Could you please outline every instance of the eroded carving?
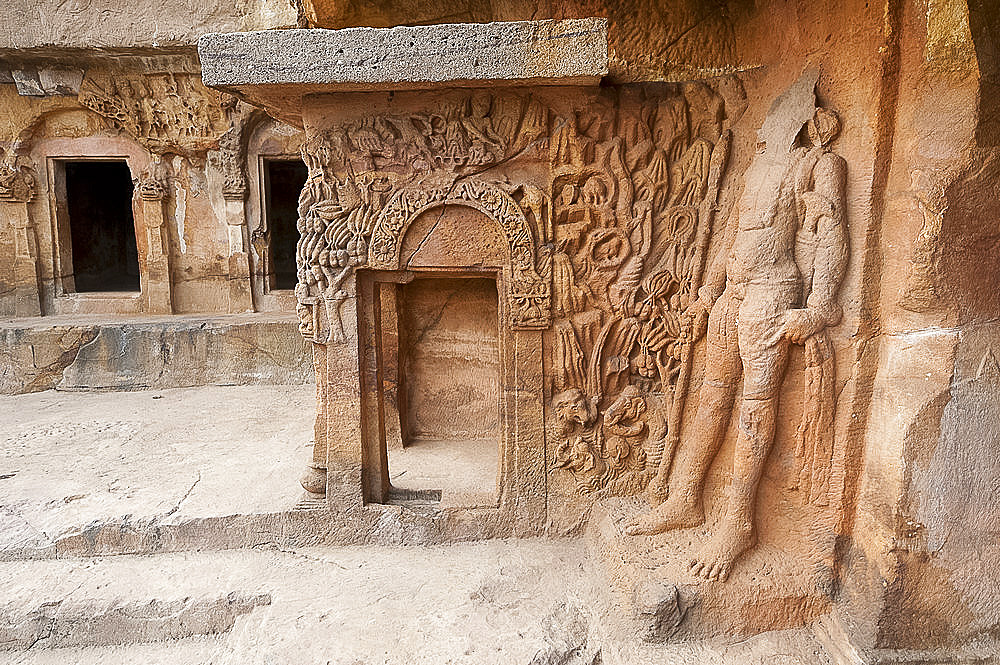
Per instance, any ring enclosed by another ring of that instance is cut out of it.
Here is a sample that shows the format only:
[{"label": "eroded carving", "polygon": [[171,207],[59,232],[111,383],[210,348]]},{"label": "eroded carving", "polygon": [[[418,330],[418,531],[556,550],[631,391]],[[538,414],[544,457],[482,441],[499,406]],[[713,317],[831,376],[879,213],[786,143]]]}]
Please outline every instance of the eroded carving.
[{"label": "eroded carving", "polygon": [[422,212],[433,207],[452,204],[466,205],[479,210],[495,221],[501,228],[508,242],[510,272],[507,281],[511,325],[520,328],[547,327],[549,323],[550,286],[539,273],[536,266],[536,240],[523,211],[512,197],[497,186],[477,180],[466,180],[453,185],[443,185],[436,187],[414,187],[397,191],[382,210],[375,223],[371,237],[371,266],[378,268],[399,268],[400,243],[410,223]]},{"label": "eroded carving", "polygon": [[214,147],[220,138],[230,127],[220,101],[220,93],[203,87],[198,74],[163,72],[143,74],[124,74],[104,73],[88,74],[81,87],[78,99],[81,105],[108,119],[154,153],[172,152],[186,154],[201,152]]},{"label": "eroded carving", "polygon": [[946,191],[948,179],[941,174],[915,169],[911,174],[911,191],[922,218],[921,229],[914,243],[910,274],[899,302],[900,306],[911,311],[923,312],[932,308],[939,301],[938,271],[942,250],[940,243],[943,220],[948,207]]},{"label": "eroded carving", "polygon": [[[796,453],[801,465],[800,488],[810,502],[824,505],[829,498],[835,400],[834,353],[827,328],[839,322],[842,312],[836,296],[845,272],[848,255],[845,212],[845,161],[829,149],[841,126],[835,112],[816,107],[812,90],[816,80],[807,76],[773,107],[759,135],[765,150],[759,152],[746,175],[746,185],[732,221],[725,251],[719,253],[706,281],[685,314],[685,325],[695,337],[706,335],[705,375],[691,437],[679,447],[676,464],[667,450],[650,497],[656,507],[627,525],[629,534],[649,534],[701,524],[705,519],[702,495],[707,471],[718,451],[732,415],[734,398],[742,380],[742,394],[732,482],[726,511],[708,545],[692,559],[692,572],[710,580],[726,580],[736,559],[755,543],[754,508],[757,486],[774,437],[779,394],[791,344],[805,346],[806,391]],[[799,133],[805,123],[805,138]]]},{"label": "eroded carving", "polygon": [[0,148],[0,201],[30,202],[35,195],[35,180],[30,170],[25,165],[20,164],[16,153],[8,155]]}]

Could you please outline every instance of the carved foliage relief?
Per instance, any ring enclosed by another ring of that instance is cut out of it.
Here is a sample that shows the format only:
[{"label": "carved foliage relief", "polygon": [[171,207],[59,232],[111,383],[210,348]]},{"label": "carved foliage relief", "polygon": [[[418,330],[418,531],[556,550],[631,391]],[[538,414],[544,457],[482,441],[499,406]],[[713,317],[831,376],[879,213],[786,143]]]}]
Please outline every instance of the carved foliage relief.
[{"label": "carved foliage relief", "polygon": [[[319,345],[346,340],[340,309],[349,297],[347,277],[358,267],[400,269],[400,246],[411,221],[423,211],[445,204],[470,205],[498,224],[508,242],[509,264],[503,268],[510,327],[546,329],[551,427],[559,433],[553,467],[571,475],[580,492],[636,493],[654,473],[668,434],[669,409],[688,339],[683,314],[697,291],[728,146],[723,99],[708,85],[689,84],[628,91],[609,91],[577,103],[510,92],[470,92],[431,111],[369,115],[331,127],[307,140],[302,152],[310,173],[300,200],[297,290],[301,331]],[[542,163],[541,176],[526,177],[504,166],[520,162]]]},{"label": "carved foliage relief", "polygon": [[643,489],[657,468],[668,434],[672,397],[688,341],[683,313],[696,294],[728,146],[723,101],[709,87],[692,83],[661,97],[622,102],[614,122],[592,108],[576,113],[558,128],[551,145],[554,240],[551,261],[554,282],[552,348],[552,411],[562,434],[555,452],[555,466],[571,472],[581,493],[633,494]]}]

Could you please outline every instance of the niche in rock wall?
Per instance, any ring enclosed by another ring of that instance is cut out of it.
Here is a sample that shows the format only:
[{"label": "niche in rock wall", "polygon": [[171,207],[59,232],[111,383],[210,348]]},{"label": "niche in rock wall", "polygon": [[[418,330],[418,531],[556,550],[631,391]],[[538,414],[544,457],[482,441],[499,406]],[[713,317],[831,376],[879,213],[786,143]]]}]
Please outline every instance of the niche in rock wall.
[{"label": "niche in rock wall", "polygon": [[419,277],[398,288],[396,303],[398,329],[395,349],[385,349],[394,357],[397,374],[396,407],[399,415],[400,437],[388,450],[390,481],[397,495],[439,499],[445,504],[469,506],[495,504],[500,427],[499,384],[498,296],[496,279],[486,277]]}]

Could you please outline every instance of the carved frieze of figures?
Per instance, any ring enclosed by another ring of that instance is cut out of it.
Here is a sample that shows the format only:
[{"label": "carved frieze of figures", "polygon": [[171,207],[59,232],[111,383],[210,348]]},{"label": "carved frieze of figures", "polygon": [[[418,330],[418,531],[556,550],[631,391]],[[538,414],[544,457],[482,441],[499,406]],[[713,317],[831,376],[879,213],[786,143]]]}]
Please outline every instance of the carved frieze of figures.
[{"label": "carved frieze of figures", "polygon": [[143,74],[126,74],[105,73],[89,74],[82,84],[78,99],[83,106],[106,118],[155,153],[172,152],[183,154],[199,152],[215,147],[218,140],[229,128],[230,124],[220,103],[220,93],[203,87],[198,74],[164,72]]}]

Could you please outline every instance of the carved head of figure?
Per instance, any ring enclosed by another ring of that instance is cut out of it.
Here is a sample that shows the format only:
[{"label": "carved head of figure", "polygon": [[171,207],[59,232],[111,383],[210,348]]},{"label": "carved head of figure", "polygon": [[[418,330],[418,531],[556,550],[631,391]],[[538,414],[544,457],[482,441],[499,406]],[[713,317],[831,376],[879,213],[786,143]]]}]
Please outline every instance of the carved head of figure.
[{"label": "carved head of figure", "polygon": [[577,189],[575,185],[571,183],[565,185],[560,192],[557,201],[560,206],[567,207],[571,205],[575,202],[577,194]]},{"label": "carved head of figure", "polygon": [[571,388],[555,395],[552,400],[552,406],[557,417],[567,429],[573,429],[576,423],[588,429],[594,422],[597,416],[596,406],[588,399],[579,388]]},{"label": "carved head of figure", "polygon": [[826,146],[836,138],[840,130],[840,123],[838,115],[834,111],[823,108],[817,108],[812,118],[808,121],[806,126],[809,139],[814,146]]},{"label": "carved head of figure", "polygon": [[602,206],[608,201],[608,189],[605,183],[599,177],[595,176],[588,179],[584,185],[582,191],[582,198],[586,204],[597,207]]},{"label": "carved head of figure", "polygon": [[477,91],[471,96],[470,103],[470,115],[475,118],[485,118],[490,114],[492,105],[492,98],[490,94],[485,92]]}]

